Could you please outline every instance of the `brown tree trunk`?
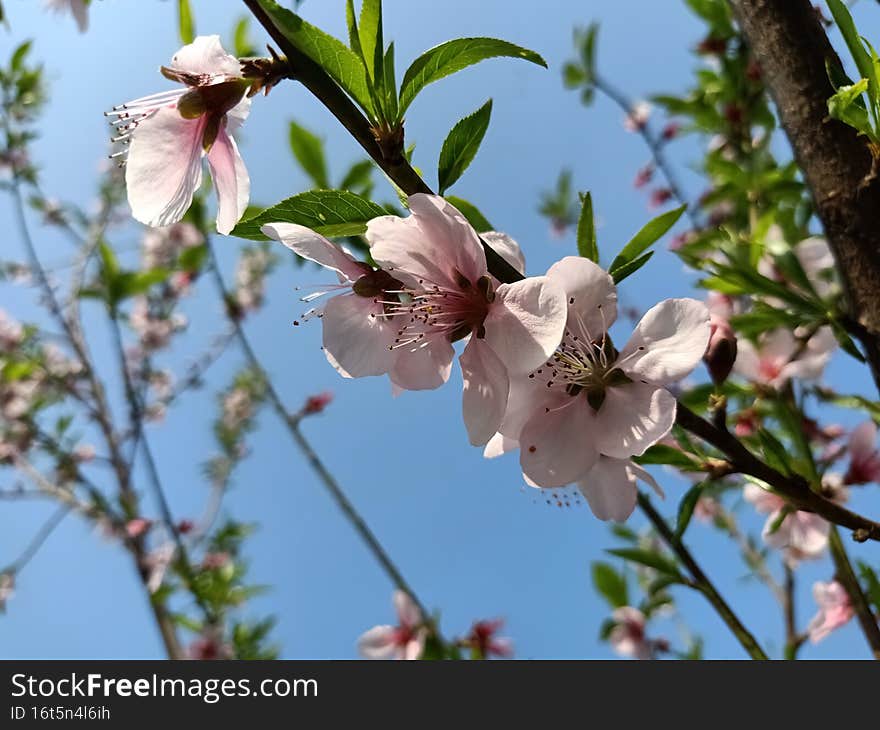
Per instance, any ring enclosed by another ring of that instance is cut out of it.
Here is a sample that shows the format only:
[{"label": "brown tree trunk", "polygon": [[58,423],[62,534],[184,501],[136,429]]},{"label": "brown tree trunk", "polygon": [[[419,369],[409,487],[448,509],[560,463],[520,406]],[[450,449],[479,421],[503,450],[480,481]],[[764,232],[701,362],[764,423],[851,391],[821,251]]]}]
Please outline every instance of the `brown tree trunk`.
[{"label": "brown tree trunk", "polygon": [[880,179],[872,179],[872,155],[864,137],[859,137],[853,128],[828,117],[827,100],[835,92],[827,76],[825,63],[840,67],[840,60],[831,45],[809,0],[730,0],[734,11],[777,107],[780,118],[814,199],[817,212],[840,270],[851,316],[848,328],[862,344],[876,382],[880,388]]}]

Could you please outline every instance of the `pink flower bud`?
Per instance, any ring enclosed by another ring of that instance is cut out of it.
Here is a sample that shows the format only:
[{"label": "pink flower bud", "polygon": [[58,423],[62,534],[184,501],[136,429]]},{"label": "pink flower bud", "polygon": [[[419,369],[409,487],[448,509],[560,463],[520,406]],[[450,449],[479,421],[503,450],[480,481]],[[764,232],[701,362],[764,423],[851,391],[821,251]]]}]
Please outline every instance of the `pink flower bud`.
[{"label": "pink flower bud", "polygon": [[145,518],[135,518],[128,521],[125,526],[125,531],[127,536],[132,539],[136,539],[144,535],[149,530],[152,525],[152,521]]},{"label": "pink flower bud", "polygon": [[669,141],[675,138],[679,133],[681,129],[681,125],[677,122],[669,122],[663,129],[661,135],[663,140]]},{"label": "pink flower bud", "polygon": [[650,198],[650,207],[658,207],[669,201],[672,197],[672,192],[669,188],[663,187],[662,188],[658,188],[652,191]]},{"label": "pink flower bud", "polygon": [[636,189],[642,188],[650,182],[653,177],[654,172],[654,168],[653,164],[648,164],[639,170],[634,178],[633,185]]},{"label": "pink flower bud", "polygon": [[707,349],[703,358],[712,379],[716,385],[722,384],[730,374],[737,356],[737,341],[736,336],[728,321],[716,315],[710,315],[710,336]]},{"label": "pink flower bud", "polygon": [[303,413],[310,415],[320,413],[332,402],[333,398],[332,392],[326,391],[321,393],[308,397],[303,408]]}]

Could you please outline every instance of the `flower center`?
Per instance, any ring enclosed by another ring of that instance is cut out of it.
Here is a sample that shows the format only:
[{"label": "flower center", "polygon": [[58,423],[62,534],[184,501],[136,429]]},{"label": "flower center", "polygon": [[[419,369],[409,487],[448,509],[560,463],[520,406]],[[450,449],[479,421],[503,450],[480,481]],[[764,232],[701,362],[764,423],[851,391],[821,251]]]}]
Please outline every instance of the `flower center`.
[{"label": "flower center", "polygon": [[543,384],[547,388],[564,390],[572,399],[561,407],[566,407],[582,396],[595,411],[599,411],[605,399],[607,388],[628,384],[633,381],[619,368],[618,353],[607,334],[600,340],[585,341],[570,331],[566,331],[561,345],[546,364],[529,375],[529,378]]},{"label": "flower center", "polygon": [[[422,290],[407,289],[394,292],[386,291],[386,299],[380,300],[386,307],[386,316],[399,318],[402,323],[392,349],[410,346],[423,348],[439,337],[453,343],[471,334],[481,339],[485,337],[484,322],[495,297],[494,289],[488,276],[482,276],[474,283],[458,271],[455,271],[455,288],[433,284]],[[395,294],[394,299],[388,298],[387,293]],[[418,284],[427,284],[423,279]]]}]

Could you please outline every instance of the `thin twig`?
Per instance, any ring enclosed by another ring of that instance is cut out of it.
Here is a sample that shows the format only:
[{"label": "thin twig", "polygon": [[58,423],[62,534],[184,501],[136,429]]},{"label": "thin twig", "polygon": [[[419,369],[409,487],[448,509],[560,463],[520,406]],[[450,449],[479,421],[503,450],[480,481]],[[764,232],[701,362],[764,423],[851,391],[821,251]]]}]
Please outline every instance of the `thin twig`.
[{"label": "thin twig", "polygon": [[70,512],[72,508],[70,504],[62,504],[41,527],[17,558],[8,564],[4,569],[0,570],[0,574],[19,574],[38,552],[61,522]]},{"label": "thin twig", "polygon": [[798,475],[787,476],[767,465],[750,452],[733,434],[720,430],[679,402],[677,407],[676,420],[677,424],[715,447],[725,454],[735,472],[752,476],[766,483],[800,510],[814,512],[830,522],[854,530],[853,536],[857,541],[880,540],[880,524],[855,513],[812,490],[804,478]]},{"label": "thin twig", "polygon": [[839,583],[845,588],[862,630],[871,649],[874,658],[880,660],[880,628],[850,562],[843,544],[836,528],[832,525],[829,536],[829,546],[836,569],[836,577]]},{"label": "thin twig", "polygon": [[[669,190],[680,205],[686,206],[685,210],[694,228],[699,228],[700,224],[696,214],[683,191],[672,166],[666,157],[663,143],[653,132],[648,124],[637,125],[637,131],[651,152],[656,168],[660,170],[666,179]],[[594,73],[593,80],[593,86],[617,105],[627,116],[632,116],[634,109],[634,104],[622,92],[600,75]]]},{"label": "thin twig", "polygon": [[243,328],[240,318],[229,311],[230,294],[225,284],[212,242],[208,239],[207,243],[210,261],[210,268],[226,313],[235,330],[239,344],[252,368],[261,375],[269,402],[312,468],[352,526],[364,542],[371,553],[397,588],[409,595],[425,617],[430,615],[418,597],[403,576],[379,541],[336,480],[325,466],[300,430],[301,413],[292,413],[288,410],[256,354]]},{"label": "thin twig", "polygon": [[665,520],[654,508],[649,498],[640,492],[637,500],[640,508],[657,531],[659,535],[687,569],[691,576],[694,587],[704,595],[752,659],[763,660],[769,659],[754,637],[742,623],[702,570],[690,552],[668,526]]}]

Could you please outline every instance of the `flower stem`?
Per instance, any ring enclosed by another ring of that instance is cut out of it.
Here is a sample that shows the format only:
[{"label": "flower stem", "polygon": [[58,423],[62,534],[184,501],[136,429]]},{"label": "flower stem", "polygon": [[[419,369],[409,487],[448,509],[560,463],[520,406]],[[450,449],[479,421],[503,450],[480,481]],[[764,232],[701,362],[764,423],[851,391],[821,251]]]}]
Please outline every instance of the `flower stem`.
[{"label": "flower stem", "polygon": [[669,527],[665,520],[655,509],[646,495],[639,493],[638,498],[639,507],[657,531],[660,536],[687,569],[691,576],[695,588],[701,592],[713,607],[752,659],[763,660],[769,659],[754,637],[742,623],[702,570],[688,549]]},{"label": "flower stem", "polygon": [[836,578],[846,590],[862,630],[869,645],[874,658],[880,660],[880,627],[849,560],[843,543],[836,528],[832,525],[829,536],[829,546],[836,570]]}]

